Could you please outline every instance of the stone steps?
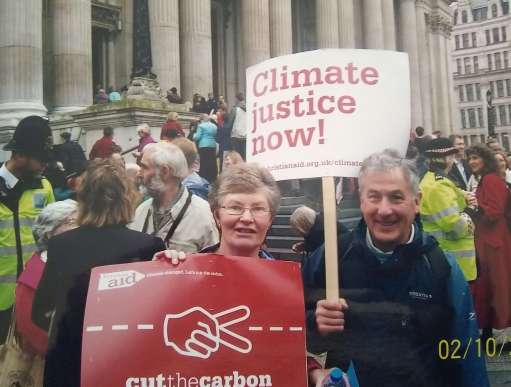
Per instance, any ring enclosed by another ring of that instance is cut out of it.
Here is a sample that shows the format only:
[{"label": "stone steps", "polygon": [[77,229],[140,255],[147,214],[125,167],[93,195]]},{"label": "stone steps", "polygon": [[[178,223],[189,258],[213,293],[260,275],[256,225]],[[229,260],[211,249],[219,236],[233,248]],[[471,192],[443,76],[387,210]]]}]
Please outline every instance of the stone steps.
[{"label": "stone steps", "polygon": [[[277,259],[301,261],[303,255],[295,253],[290,249],[292,245],[303,240],[291,227],[289,223],[290,217],[294,210],[300,206],[305,204],[306,200],[305,197],[283,197],[281,206],[279,209],[272,226],[268,233],[266,243],[268,247],[268,251]],[[360,219],[361,215],[357,199],[350,199],[342,202],[342,207],[339,212],[341,221],[346,227],[350,229],[354,228]]]}]

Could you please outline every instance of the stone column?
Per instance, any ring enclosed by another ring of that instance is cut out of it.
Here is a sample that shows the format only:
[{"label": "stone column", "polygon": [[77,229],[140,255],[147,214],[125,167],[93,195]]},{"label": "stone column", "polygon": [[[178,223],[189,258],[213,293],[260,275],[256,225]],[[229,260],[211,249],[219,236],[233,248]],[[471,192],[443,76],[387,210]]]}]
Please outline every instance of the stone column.
[{"label": "stone column", "polygon": [[433,130],[440,130],[445,134],[449,133],[450,118],[449,103],[448,76],[447,65],[445,56],[446,50],[445,36],[443,30],[446,24],[438,14],[433,13],[429,19],[429,25],[431,29],[430,37],[431,39],[430,56],[431,54],[432,90],[433,124]]},{"label": "stone column", "polygon": [[316,21],[317,43],[317,48],[339,48],[339,19],[338,4],[337,0],[316,0]]},{"label": "stone column", "polygon": [[448,63],[449,59],[448,55],[449,37],[450,32],[449,29],[449,21],[442,19],[440,26],[440,48],[439,53],[441,82],[441,90],[445,103],[445,107],[441,111],[440,119],[441,129],[444,135],[447,136],[451,133],[451,115],[452,111],[451,107],[450,88],[450,77],[451,75],[448,70]]},{"label": "stone column", "polygon": [[72,111],[87,107],[92,104],[93,91],[92,86],[92,76],[91,9],[91,0],[53,0],[53,38],[55,94],[55,111]]},{"label": "stone column", "polygon": [[293,53],[292,24],[292,7],[291,0],[270,0],[270,49],[271,57],[275,57]]},{"label": "stone column", "polygon": [[263,61],[270,58],[270,53],[269,0],[243,0],[241,3],[241,12],[242,42],[244,62],[245,68]]},{"label": "stone column", "polygon": [[215,72],[214,76],[216,79],[216,92],[219,97],[221,95],[225,97],[226,91],[226,52],[225,45],[226,41],[225,30],[225,23],[223,7],[218,5],[214,6],[213,17],[213,25],[215,28],[215,42],[214,40],[216,55],[216,62],[214,68]]},{"label": "stone column", "polygon": [[108,86],[109,81],[108,76],[108,40],[107,33],[105,33],[101,35],[102,39],[101,44],[101,82],[102,86],[105,90],[106,91],[109,85]]},{"label": "stone column", "polygon": [[419,0],[417,3],[417,30],[419,65],[420,78],[421,98],[423,106],[423,126],[427,133],[431,133],[432,129],[432,112],[431,89],[431,77],[429,51],[429,35],[427,31],[426,23],[425,4],[423,0]]},{"label": "stone column", "polygon": [[355,17],[354,0],[338,0],[339,26],[339,48],[356,48],[355,29]]},{"label": "stone column", "polygon": [[116,50],[116,71],[118,86],[119,87],[129,84],[133,66],[133,0],[124,0],[121,13],[122,27],[122,32],[117,37],[115,46]]},{"label": "stone column", "polygon": [[384,47],[387,50],[396,50],[396,34],[395,15],[394,0],[382,0],[383,25]]},{"label": "stone column", "polygon": [[235,96],[238,91],[237,52],[235,24],[236,16],[233,8],[233,10],[227,22],[225,33],[225,56],[226,94],[225,96],[229,107],[235,102]]},{"label": "stone column", "polygon": [[410,66],[411,96],[411,124],[413,128],[423,124],[422,106],[420,84],[419,60],[417,34],[417,22],[415,0],[402,0],[400,7],[400,31],[402,46],[402,50],[409,54]]},{"label": "stone column", "polygon": [[178,0],[149,0],[150,31],[151,33],[151,49],[153,64],[152,71],[156,75],[161,88],[164,92],[172,87],[177,87],[180,91],[180,57],[179,34],[179,5]]},{"label": "stone column", "polygon": [[369,49],[384,49],[384,39],[382,5],[382,0],[363,0],[363,14],[364,22],[363,22],[365,42],[365,47]]},{"label": "stone column", "polygon": [[354,8],[355,30],[355,40],[357,48],[364,48],[364,36],[363,25],[363,21],[362,0],[354,0]]},{"label": "stone column", "polygon": [[[244,63],[245,59],[244,54],[245,51],[243,42],[244,40],[243,33],[244,35],[244,28],[242,28],[242,18],[243,20],[242,6],[241,2],[237,1],[233,1],[232,4],[233,9],[232,13],[235,20],[233,20],[235,37],[234,38],[235,50],[236,62],[237,84],[237,88],[236,92],[245,92],[246,84],[246,76],[245,69],[246,67]],[[236,103],[236,99],[231,99],[230,103],[232,107],[232,105]]]},{"label": "stone column", "polygon": [[181,87],[184,100],[191,101],[193,94],[198,93],[206,97],[208,93],[213,91],[212,71],[212,50],[211,27],[211,0],[182,0],[180,3],[180,33],[181,43],[180,47],[181,57]]},{"label": "stone column", "polygon": [[43,68],[42,45],[42,0],[19,0],[15,1],[0,1],[0,126],[16,126],[19,120],[28,115],[46,115],[46,109],[43,104]]},{"label": "stone column", "polygon": [[115,36],[113,32],[108,33],[107,42],[108,64],[108,83],[106,87],[112,86],[116,91],[119,87],[116,82],[115,61]]},{"label": "stone column", "polygon": [[437,82],[440,79],[437,60],[437,52],[439,45],[439,39],[437,29],[433,24],[432,15],[427,15],[426,24],[428,29],[429,51],[429,62],[431,74],[430,76],[431,80],[431,99],[432,121],[432,131],[439,127],[439,99],[441,99]]}]

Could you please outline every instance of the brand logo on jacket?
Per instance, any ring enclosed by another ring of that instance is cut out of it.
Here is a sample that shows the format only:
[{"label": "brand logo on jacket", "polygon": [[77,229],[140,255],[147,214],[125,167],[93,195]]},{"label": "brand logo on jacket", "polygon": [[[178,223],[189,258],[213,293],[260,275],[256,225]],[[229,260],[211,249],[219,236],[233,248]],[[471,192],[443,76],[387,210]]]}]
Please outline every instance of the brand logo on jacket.
[{"label": "brand logo on jacket", "polygon": [[409,291],[409,296],[413,299],[421,300],[424,301],[428,301],[432,299],[432,295],[427,293],[415,291]]}]

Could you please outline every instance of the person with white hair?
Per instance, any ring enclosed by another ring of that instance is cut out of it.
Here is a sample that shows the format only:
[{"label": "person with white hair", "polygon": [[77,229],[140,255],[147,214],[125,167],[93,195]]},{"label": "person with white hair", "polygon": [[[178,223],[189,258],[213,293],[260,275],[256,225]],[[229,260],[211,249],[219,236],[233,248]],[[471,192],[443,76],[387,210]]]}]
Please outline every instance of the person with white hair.
[{"label": "person with white hair", "polygon": [[141,168],[139,175],[142,181],[143,187],[150,198],[138,206],[135,216],[130,228],[160,237],[164,240],[167,249],[172,249],[189,253],[199,251],[205,247],[218,243],[218,232],[210,209],[207,202],[190,192],[182,183],[183,179],[187,177],[189,172],[187,162],[183,153],[178,147],[166,141],[146,146],[139,164]]},{"label": "person with white hair", "polygon": [[16,289],[16,329],[23,339],[25,347],[29,352],[44,356],[47,350],[48,340],[48,336],[47,332],[35,325],[32,321],[31,317],[33,300],[47,261],[47,251],[49,239],[68,230],[76,227],[76,221],[77,203],[73,200],[68,199],[50,204],[44,208],[35,221],[32,230],[37,249],[27,263],[18,281]]},{"label": "person with white hair", "polygon": [[179,116],[177,112],[172,111],[167,115],[167,120],[164,124],[161,129],[160,140],[172,142],[174,139],[186,136],[179,121]]},{"label": "person with white hair", "polygon": [[140,158],[142,153],[145,146],[151,143],[155,143],[157,142],[151,135],[151,130],[148,124],[144,123],[137,127],[137,133],[139,137],[139,144],[136,152],[133,152],[133,156],[137,158],[137,162]]}]

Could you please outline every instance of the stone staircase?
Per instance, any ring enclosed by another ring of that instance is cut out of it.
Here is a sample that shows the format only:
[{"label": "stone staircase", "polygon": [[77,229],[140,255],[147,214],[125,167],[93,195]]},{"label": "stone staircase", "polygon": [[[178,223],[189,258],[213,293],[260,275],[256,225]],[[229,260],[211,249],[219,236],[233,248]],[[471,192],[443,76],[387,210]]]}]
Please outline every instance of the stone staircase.
[{"label": "stone staircase", "polygon": [[[295,197],[283,197],[282,202],[266,240],[269,252],[277,259],[298,261],[302,261],[302,256],[292,251],[291,246],[295,243],[304,240],[290,227],[289,220],[291,215],[295,209],[302,205],[306,205],[306,200],[304,196],[297,196]],[[351,230],[356,225],[360,218],[360,211],[358,207],[358,202],[354,199],[346,199],[341,205],[340,215],[342,223]]]}]

